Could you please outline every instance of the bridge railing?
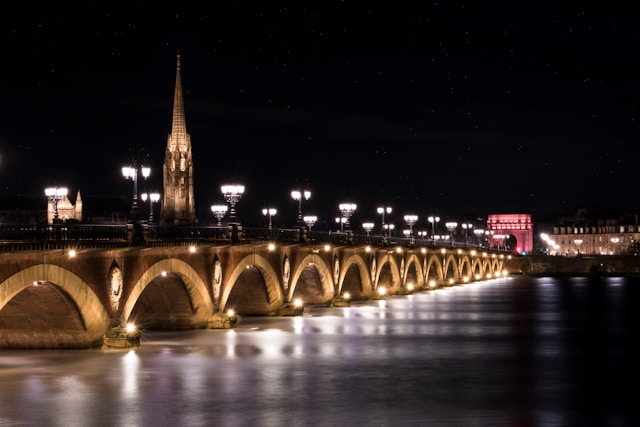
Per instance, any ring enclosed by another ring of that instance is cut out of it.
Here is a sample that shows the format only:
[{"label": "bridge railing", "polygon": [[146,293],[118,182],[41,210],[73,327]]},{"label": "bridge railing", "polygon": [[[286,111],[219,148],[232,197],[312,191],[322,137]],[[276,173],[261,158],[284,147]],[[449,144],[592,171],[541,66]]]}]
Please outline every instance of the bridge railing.
[{"label": "bridge railing", "polygon": [[272,242],[310,244],[320,244],[325,243],[342,245],[353,244],[369,244],[379,246],[393,245],[450,248],[473,248],[465,242],[449,241],[441,241],[430,239],[357,234],[350,231],[317,231],[304,228],[283,228],[271,229],[252,227],[243,227],[239,224],[220,226],[204,225],[164,226],[140,224],[140,239],[133,238],[131,224],[102,224],[60,223],[39,225],[0,224],[0,251],[35,250],[65,248],[105,248],[135,246],[179,246],[195,244],[254,244],[264,242]]}]

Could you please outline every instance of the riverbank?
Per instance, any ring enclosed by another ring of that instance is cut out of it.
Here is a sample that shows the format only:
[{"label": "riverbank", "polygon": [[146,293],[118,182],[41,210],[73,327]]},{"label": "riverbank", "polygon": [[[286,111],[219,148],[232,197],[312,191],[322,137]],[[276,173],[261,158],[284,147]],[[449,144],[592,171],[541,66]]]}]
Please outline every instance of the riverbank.
[{"label": "riverbank", "polygon": [[508,267],[510,272],[515,274],[519,272],[525,275],[536,276],[611,276],[615,275],[620,276],[640,276],[640,257],[632,255],[580,255],[571,257],[559,256],[550,256],[541,254],[512,258]]}]

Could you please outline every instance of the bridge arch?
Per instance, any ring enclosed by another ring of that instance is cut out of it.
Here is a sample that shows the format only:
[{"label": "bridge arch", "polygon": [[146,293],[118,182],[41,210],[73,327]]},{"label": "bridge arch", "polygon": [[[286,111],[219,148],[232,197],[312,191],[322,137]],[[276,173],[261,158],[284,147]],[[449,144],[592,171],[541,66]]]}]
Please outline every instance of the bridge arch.
[{"label": "bridge arch", "polygon": [[246,256],[239,261],[225,283],[223,292],[221,296],[219,306],[221,310],[225,310],[231,293],[243,271],[249,267],[254,267],[258,269],[265,283],[268,303],[272,307],[279,307],[283,305],[283,293],[280,282],[278,278],[279,276],[273,267],[266,258],[258,254],[252,254]]},{"label": "bridge arch", "polygon": [[319,275],[323,302],[328,301],[335,296],[335,287],[332,278],[332,269],[326,264],[322,258],[315,254],[311,253],[304,257],[297,266],[291,278],[291,285],[288,291],[288,301],[292,301],[299,284],[299,281],[303,273],[310,265],[314,265]]},{"label": "bridge arch", "polygon": [[400,276],[400,268],[396,260],[392,255],[391,251],[384,253],[384,256],[377,257],[378,263],[377,261],[378,266],[374,283],[374,290],[377,290],[380,285],[381,276],[388,272],[391,281],[388,285],[388,291],[392,293],[399,290],[401,281]]},{"label": "bridge arch", "polygon": [[415,273],[414,276],[417,283],[413,284],[416,289],[422,287],[424,284],[424,273],[418,255],[412,252],[406,259],[405,268],[403,275],[403,286],[408,286],[412,271]]},{"label": "bridge arch", "polygon": [[155,263],[148,268],[135,283],[127,299],[122,311],[122,317],[126,322],[131,315],[136,303],[145,289],[154,279],[167,273],[172,273],[177,275],[181,280],[190,298],[192,308],[194,313],[193,320],[194,325],[198,325],[205,326],[207,319],[213,314],[213,302],[207,290],[207,286],[197,273],[194,268],[184,261],[176,258],[169,258]]},{"label": "bridge arch", "polygon": [[[357,254],[353,254],[344,260],[340,272],[337,285],[337,295],[341,294],[347,277],[352,267],[356,267],[360,277],[359,278],[360,284],[359,291],[362,296],[367,296],[371,294],[372,290],[372,284],[370,276],[371,267],[367,265],[361,255]],[[353,295],[355,299],[358,296]]]},{"label": "bridge arch", "polygon": [[425,275],[425,280],[428,284],[431,280],[435,281],[437,286],[438,282],[442,283],[444,281],[444,277],[443,262],[441,257],[436,253],[432,253],[429,255],[427,255],[425,264],[426,264],[424,275]]},{"label": "bridge arch", "polygon": [[0,284],[0,311],[20,292],[38,282],[46,282],[56,286],[63,290],[74,302],[85,329],[83,340],[91,346],[101,345],[103,336],[111,324],[111,319],[105,307],[88,283],[69,270],[53,264],[41,264],[28,267],[13,275]]},{"label": "bridge arch", "polygon": [[445,255],[443,263],[444,263],[443,273],[444,275],[445,284],[449,285],[451,280],[454,282],[458,282],[460,277],[459,272],[459,268],[458,263],[454,254],[450,253]]}]

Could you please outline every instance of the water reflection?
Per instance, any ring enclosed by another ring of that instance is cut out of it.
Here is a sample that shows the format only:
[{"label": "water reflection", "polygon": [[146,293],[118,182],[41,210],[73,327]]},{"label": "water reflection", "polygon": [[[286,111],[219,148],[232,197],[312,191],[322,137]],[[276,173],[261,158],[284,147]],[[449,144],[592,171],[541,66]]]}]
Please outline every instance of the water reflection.
[{"label": "water reflection", "polygon": [[243,318],[235,330],[205,330],[144,333],[141,347],[131,351],[35,351],[5,350],[0,353],[0,425],[124,425],[147,426],[182,425],[268,426],[401,425],[550,425],[632,425],[631,386],[628,379],[633,366],[630,342],[633,336],[640,281],[628,279],[534,279],[520,278],[497,280],[370,302],[355,302],[348,308],[315,307],[304,317]]}]

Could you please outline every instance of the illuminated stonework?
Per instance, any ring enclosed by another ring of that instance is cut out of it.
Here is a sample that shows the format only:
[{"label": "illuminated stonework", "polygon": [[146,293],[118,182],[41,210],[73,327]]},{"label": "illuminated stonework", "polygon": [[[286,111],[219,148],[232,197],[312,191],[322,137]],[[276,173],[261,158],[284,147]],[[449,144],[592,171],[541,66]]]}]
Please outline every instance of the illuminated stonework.
[{"label": "illuminated stonework", "polygon": [[190,224],[197,222],[195,214],[192,150],[190,136],[187,132],[186,127],[181,79],[181,69],[180,54],[177,58],[177,65],[173,112],[172,131],[168,138],[163,171],[164,192],[161,210],[161,222],[166,225]]},{"label": "illuminated stonework", "polygon": [[487,224],[488,238],[491,247],[501,247],[506,246],[511,243],[515,238],[515,246],[506,249],[520,253],[531,253],[533,249],[533,226],[530,214],[495,214],[488,216]]}]

